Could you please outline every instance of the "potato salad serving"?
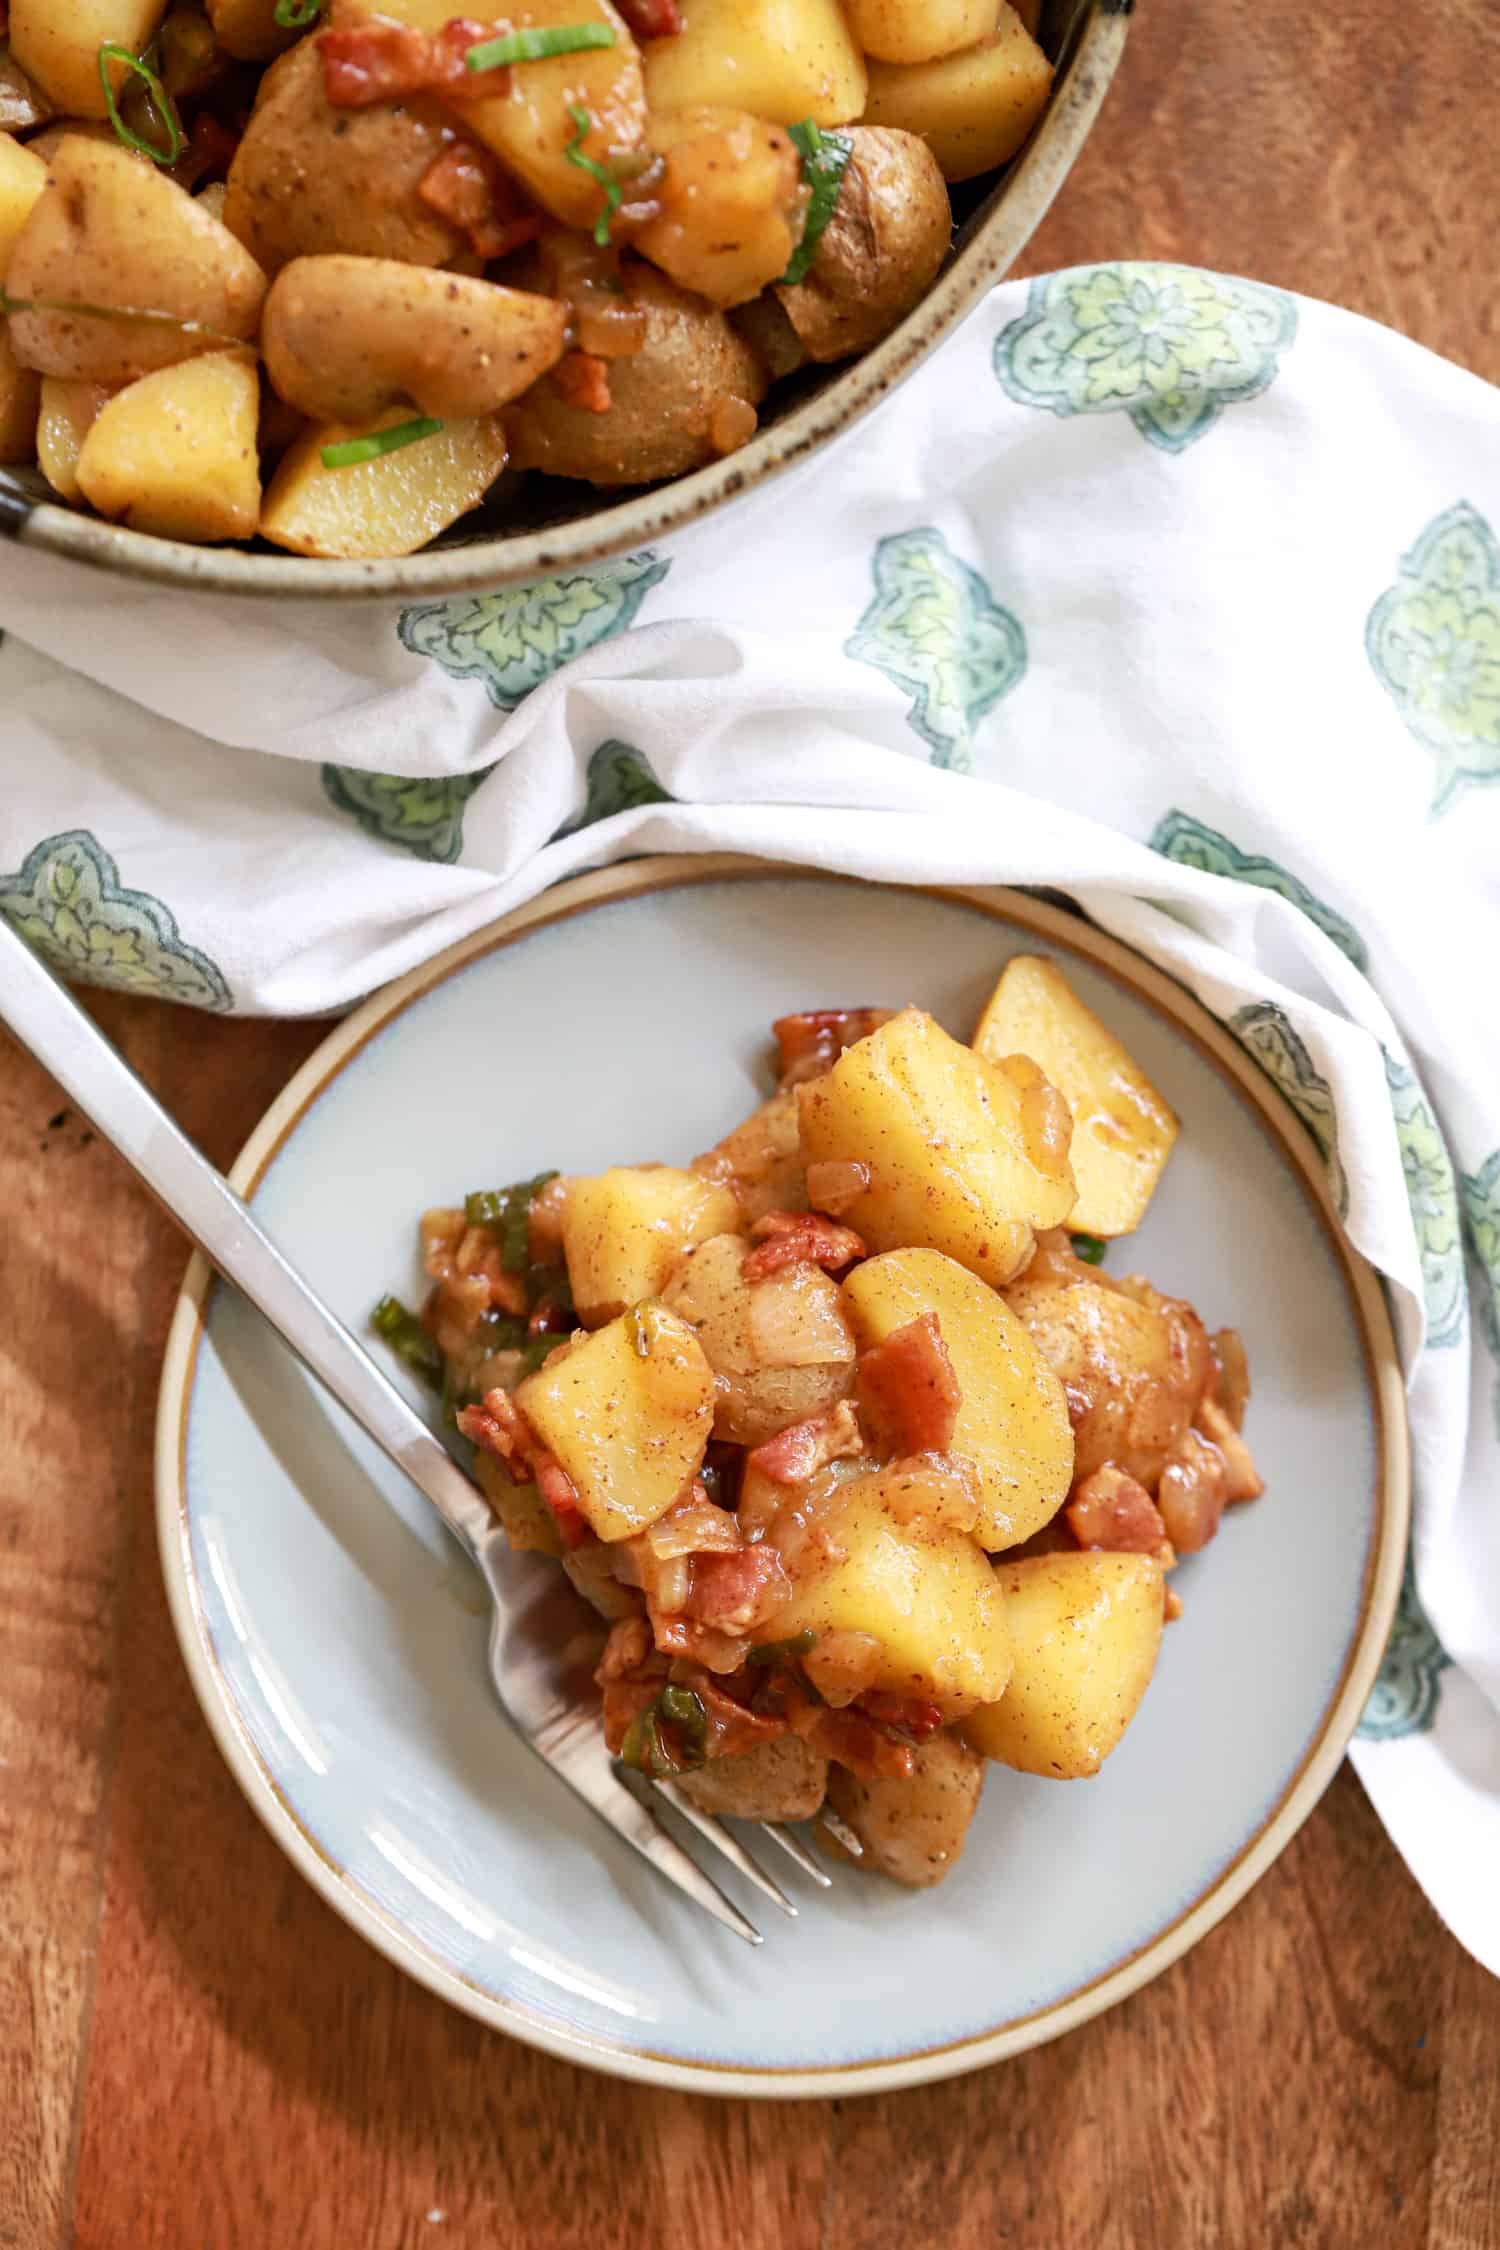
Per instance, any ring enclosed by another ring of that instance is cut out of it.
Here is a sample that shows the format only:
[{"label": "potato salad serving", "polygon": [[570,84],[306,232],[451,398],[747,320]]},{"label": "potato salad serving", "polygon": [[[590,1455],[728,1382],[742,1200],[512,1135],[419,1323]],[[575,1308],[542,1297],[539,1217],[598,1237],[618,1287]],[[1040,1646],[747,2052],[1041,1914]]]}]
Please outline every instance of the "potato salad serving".
[{"label": "potato salad serving", "polygon": [[773,382],[865,351],[915,306],[944,263],[952,226],[947,187],[1007,162],[1041,114],[1052,65],[1008,0],[505,0],[252,0],[0,0],[0,465],[36,465],[58,498],[149,534],[197,542],[262,540],[310,557],[373,558],[411,554],[478,505],[509,467],[614,489],[678,477],[746,444]]},{"label": "potato salad serving", "polygon": [[602,1620],[591,1645],[609,1747],[628,1768],[677,1780],[703,1810],[761,1820],[821,1819],[828,1843],[908,1887],[938,1883],[958,1861],[989,1760],[1047,1779],[1090,1777],[1120,1741],[1152,1678],[1166,1622],[1181,1613],[1170,1573],[1262,1487],[1241,1431],[1250,1379],[1237,1332],[1209,1333],[1191,1304],[1103,1261],[1143,1217],[1179,1131],[1170,1107],[1049,959],[1012,958],[968,1046],[916,1007],[817,1009],[776,1023],[779,1090],[714,1147],[682,1167],[655,1161],[477,1191],[420,1221],[429,1292],[418,1314],[389,1296],[374,1310],[375,1329],[436,1391],[513,1546],[553,1555]]}]

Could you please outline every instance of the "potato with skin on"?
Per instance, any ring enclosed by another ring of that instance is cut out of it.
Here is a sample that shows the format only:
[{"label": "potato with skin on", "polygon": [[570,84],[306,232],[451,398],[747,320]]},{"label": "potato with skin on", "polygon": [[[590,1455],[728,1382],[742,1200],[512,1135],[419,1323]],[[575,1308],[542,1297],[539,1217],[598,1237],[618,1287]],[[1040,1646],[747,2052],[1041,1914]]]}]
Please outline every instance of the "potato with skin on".
[{"label": "potato with skin on", "polygon": [[918,136],[889,129],[858,126],[849,131],[851,149],[834,210],[817,244],[811,267],[802,282],[778,286],[775,293],[807,357],[819,362],[834,361],[868,349],[901,320],[923,296],[940,270],[951,240],[952,214],[943,178],[933,154]]},{"label": "potato with skin on", "polygon": [[[11,334],[18,359],[44,375],[116,385],[255,335],[265,291],[265,277],[239,242],[174,181],[124,151],[71,135],[50,163],[48,183],[24,221],[11,255],[5,284],[14,297],[112,309],[111,318],[75,311],[38,310],[11,316]],[[137,309],[158,317],[140,321],[118,316]]]},{"label": "potato with skin on", "polygon": [[438,419],[494,414],[558,361],[566,345],[567,309],[555,300],[486,281],[392,260],[335,255],[296,259],[279,272],[267,296],[261,327],[261,347],[268,377],[280,397],[313,420],[358,422],[403,401]]},{"label": "potato with skin on", "polygon": [[120,390],[102,407],[85,436],[74,471],[80,492],[101,515],[160,537],[203,543],[249,538],[255,531],[261,502],[258,447],[259,379],[254,360],[245,352],[201,356],[155,372]]},{"label": "potato with skin on", "polygon": [[800,241],[809,196],[796,147],[785,130],[741,111],[705,107],[651,115],[650,146],[665,160],[662,179],[652,192],[658,214],[634,230],[633,247],[680,285],[724,309],[748,302],[785,271]]},{"label": "potato with skin on", "polygon": [[438,433],[368,460],[334,468],[322,461],[323,448],[398,426],[412,418],[408,408],[396,407],[363,426],[316,424],[294,439],[283,456],[265,496],[259,529],[267,541],[295,552],[333,559],[378,559],[412,554],[478,504],[506,464],[505,436],[499,417],[446,421]]},{"label": "potato with skin on", "polygon": [[798,1505],[778,1512],[765,1535],[781,1556],[794,1588],[790,1601],[777,1611],[767,1638],[790,1639],[803,1632],[868,1634],[880,1647],[872,1656],[872,1687],[933,1702],[950,1720],[1003,1696],[1012,1666],[1007,1608],[995,1572],[971,1536],[943,1513],[959,1496],[954,1475],[933,1458],[919,1457],[844,1479],[814,1479]]},{"label": "potato with skin on", "polygon": [[1076,1194],[1066,1152],[1069,1127],[1065,1108],[1039,1072],[1018,1057],[996,1067],[960,1044],[922,1011],[909,1007],[843,1053],[831,1071],[797,1088],[804,1160],[861,1163],[869,1173],[869,1186],[839,1214],[875,1251],[917,1246],[940,1250],[995,1286],[1010,1279],[1031,1257],[1035,1228],[1061,1225],[1070,1214]]},{"label": "potato with skin on", "polygon": [[736,1230],[740,1216],[732,1193],[675,1167],[614,1167],[600,1175],[570,1175],[562,1222],[562,1241],[569,1282],[580,1321],[588,1328],[604,1324],[635,1303],[658,1296],[687,1252],[711,1237]]},{"label": "potato with skin on", "polygon": [[856,1348],[834,1281],[813,1264],[794,1264],[759,1282],[747,1283],[741,1269],[753,1246],[737,1233],[712,1236],[684,1259],[662,1292],[663,1300],[693,1326],[715,1376],[714,1434],[731,1442],[753,1447],[791,1424],[821,1415],[851,1392]]},{"label": "potato with skin on", "polygon": [[876,1871],[909,1888],[924,1889],[943,1881],[958,1861],[984,1786],[984,1760],[959,1735],[943,1731],[915,1749],[915,1773],[908,1779],[877,1777],[863,1780],[841,1766],[830,1767],[827,1796],[831,1805],[865,1846],[860,1868]]},{"label": "potato with skin on", "polygon": [[995,28],[996,0],[844,0],[854,34],[867,57],[894,63],[918,63],[973,45],[989,36]]},{"label": "potato with skin on", "polygon": [[1070,1226],[1106,1239],[1133,1231],[1143,1218],[1179,1132],[1176,1116],[1121,1043],[1082,1002],[1054,962],[1020,954],[1007,963],[973,1037],[975,1051],[994,1061],[1014,1052],[1030,1056],[1067,1100],[1074,1123],[1069,1155],[1079,1190]]},{"label": "potato with skin on", "polygon": [[21,365],[14,354],[4,321],[0,319],[0,465],[19,465],[29,463],[35,456],[40,403],[40,378],[31,370]]},{"label": "potato with skin on", "polygon": [[918,1249],[887,1252],[856,1265],[843,1284],[843,1301],[862,1352],[928,1312],[934,1312],[962,1394],[949,1451],[974,1463],[980,1479],[981,1505],[974,1536],[988,1550],[1000,1550],[1027,1540],[1055,1515],[1069,1494],[1075,1446],[1062,1384],[1035,1346],[1025,1328],[996,1292],[957,1262],[936,1251]]},{"label": "potato with skin on", "polygon": [[[138,56],[149,45],[166,11],[166,0],[42,0],[9,0],[9,45],[16,63],[44,92],[56,110],[70,117],[103,120],[109,115],[98,57],[105,43],[123,46]],[[109,75],[117,97],[127,75],[124,65],[112,62]]]},{"label": "potato with skin on", "polygon": [[[643,1308],[638,1325],[629,1314],[574,1342],[516,1388],[515,1403],[532,1430],[572,1480],[582,1512],[600,1540],[618,1541],[646,1528],[675,1504],[701,1467],[713,1421],[713,1381],[707,1360],[689,1324],[659,1305]],[[649,1347],[643,1355],[637,1348],[636,1335],[644,1331]]]},{"label": "potato with skin on", "polygon": [[678,0],[684,27],[676,34],[646,42],[643,51],[646,93],[652,111],[708,104],[738,107],[785,127],[809,119],[821,126],[842,125],[860,116],[866,100],[865,63],[838,0]]},{"label": "potato with skin on", "polygon": [[25,220],[47,184],[47,165],[31,146],[21,143],[7,134],[0,134],[0,282],[5,278],[10,257]]},{"label": "potato with skin on", "polygon": [[40,377],[40,403],[36,431],[36,458],[41,471],[61,498],[71,501],[78,500],[77,463],[85,439],[100,410],[112,394],[107,386]]},{"label": "potato with skin on", "polygon": [[999,0],[998,20],[992,34],[979,43],[929,61],[907,64],[872,62],[869,67],[869,92],[862,123],[900,128],[919,134],[929,145],[949,183],[967,180],[1004,164],[1018,152],[1044,110],[1053,78],[1053,65],[1006,0]]},{"label": "potato with skin on", "polygon": [[276,15],[277,0],[204,0],[207,15],[218,43],[232,57],[243,61],[266,62],[281,54],[295,42],[299,35],[297,29],[278,23]]},{"label": "potato with skin on", "polygon": [[713,1759],[699,1769],[679,1777],[678,1786],[700,1810],[718,1816],[757,1821],[796,1821],[811,1818],[823,1803],[830,1769],[827,1760],[817,1755],[794,1733],[761,1743],[744,1754]]},{"label": "potato with skin on", "polygon": [[1164,1583],[1161,1565],[1154,1557],[1130,1553],[1061,1552],[996,1566],[1014,1641],[1014,1670],[1003,1698],[967,1717],[962,1732],[971,1746],[987,1757],[1021,1771],[1052,1778],[1085,1778],[1094,1774],[1117,1745],[1138,1708],[1155,1667],[1163,1629]]}]

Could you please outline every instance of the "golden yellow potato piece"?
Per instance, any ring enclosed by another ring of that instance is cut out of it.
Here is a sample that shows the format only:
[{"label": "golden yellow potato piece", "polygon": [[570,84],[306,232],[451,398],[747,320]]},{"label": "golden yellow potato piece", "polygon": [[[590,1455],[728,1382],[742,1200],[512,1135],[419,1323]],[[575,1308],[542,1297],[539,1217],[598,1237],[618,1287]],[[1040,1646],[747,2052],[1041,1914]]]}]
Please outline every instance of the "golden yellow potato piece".
[{"label": "golden yellow potato piece", "polygon": [[863,1780],[844,1767],[829,1768],[828,1801],[854,1831],[865,1847],[860,1869],[877,1871],[909,1888],[928,1888],[944,1880],[958,1861],[983,1788],[984,1760],[957,1734],[943,1731],[915,1750],[916,1772],[908,1779],[880,1777]]},{"label": "golden yellow potato piece", "polygon": [[807,198],[798,152],[786,131],[742,111],[702,108],[652,115],[650,144],[664,159],[664,175],[655,193],[660,212],[634,233],[634,248],[678,282],[723,309],[745,303],[784,273],[800,241]]},{"label": "golden yellow potato piece", "polygon": [[[265,277],[238,241],[172,179],[119,147],[70,134],[51,160],[47,185],[30,209],[12,251],[5,284],[14,297],[112,309],[110,317],[47,309],[12,315],[11,333],[18,358],[42,374],[116,385],[255,334],[265,290]],[[118,317],[135,309],[156,316],[147,321]]]},{"label": "golden yellow potato piece", "polygon": [[[9,0],[9,42],[13,59],[50,99],[55,109],[71,117],[105,119],[108,113],[99,66],[99,49],[105,43],[122,45],[138,55],[148,46],[166,10],[167,0]],[[122,66],[114,65],[110,74],[117,93],[126,74]]]},{"label": "golden yellow potato piece", "polygon": [[411,420],[410,409],[397,407],[360,429],[325,424],[306,431],[289,446],[267,491],[259,528],[266,540],[296,552],[338,559],[396,557],[414,552],[479,503],[506,463],[504,431],[497,417],[446,422],[437,434],[362,463],[332,469],[322,464],[322,448]]},{"label": "golden yellow potato piece", "polygon": [[1025,1066],[997,1068],[954,1040],[924,1012],[910,1007],[846,1050],[830,1072],[797,1088],[804,1160],[859,1162],[870,1172],[869,1187],[839,1215],[876,1250],[917,1246],[941,1250],[996,1286],[1012,1277],[1030,1257],[1034,1228],[1060,1225],[1072,1210],[1076,1191],[1067,1158],[1067,1117],[1041,1075]]},{"label": "golden yellow potato piece", "polygon": [[865,104],[866,66],[837,0],[681,0],[682,32],[646,43],[643,56],[647,97],[653,111],[709,104],[738,107],[785,127],[809,118],[824,127],[859,119]]},{"label": "golden yellow potato piece", "polygon": [[85,436],[74,471],[80,492],[100,514],[157,536],[201,543],[247,538],[255,532],[261,502],[258,445],[259,380],[255,363],[244,353],[225,353],[201,357],[156,371],[121,390],[103,406]]},{"label": "golden yellow potato piece", "polygon": [[46,186],[47,168],[45,161],[27,145],[4,133],[0,133],[0,281],[5,278],[11,253],[26,217]]},{"label": "golden yellow potato piece", "polygon": [[70,501],[78,500],[77,464],[85,437],[111,393],[106,386],[40,377],[40,404],[36,435],[36,454],[39,467],[59,496]]},{"label": "golden yellow potato piece", "polygon": [[952,1259],[930,1249],[886,1252],[855,1267],[843,1285],[844,1304],[862,1351],[933,1311],[962,1393],[950,1451],[975,1463],[981,1482],[981,1509],[974,1535],[985,1548],[997,1550],[1021,1543],[1048,1522],[1067,1497],[1073,1470],[1073,1439],[1063,1387],[1020,1322],[994,1290]]},{"label": "golden yellow potato piece", "polygon": [[[678,1500],[701,1466],[713,1420],[713,1379],[707,1361],[689,1325],[661,1306],[621,1317],[582,1339],[519,1386],[514,1397],[526,1420],[573,1481],[583,1513],[600,1540],[621,1540],[649,1526]],[[644,1354],[636,1348],[640,1337],[649,1345]]]},{"label": "golden yellow potato piece", "polygon": [[873,1687],[933,1702],[951,1719],[1003,1695],[1011,1670],[1010,1636],[1004,1602],[994,1570],[968,1533],[927,1510],[929,1497],[942,1505],[945,1477],[909,1462],[829,1484],[821,1493],[774,1521],[767,1535],[782,1553],[795,1588],[790,1602],[776,1613],[768,1637],[847,1632],[871,1636],[880,1649]]},{"label": "golden yellow potato piece", "polygon": [[871,62],[869,69],[869,93],[862,120],[865,124],[893,126],[917,133],[928,142],[949,182],[965,180],[1000,166],[1016,154],[1042,113],[1051,87],[1053,65],[1006,0],[999,0],[999,23],[992,36],[982,42],[930,61],[906,64]]},{"label": "golden yellow potato piece", "polygon": [[575,1306],[584,1325],[597,1327],[643,1299],[657,1296],[686,1252],[710,1237],[737,1229],[739,1210],[732,1192],[671,1166],[615,1167],[598,1176],[576,1175],[569,1177],[562,1229],[564,1253]]},{"label": "golden yellow potato piece", "polygon": [[974,1034],[974,1050],[994,1061],[1016,1052],[1030,1057],[1067,1099],[1074,1123],[1069,1153],[1079,1193],[1069,1225],[1107,1239],[1132,1231],[1144,1216],[1179,1131],[1176,1116],[1118,1040],[1081,1001],[1054,963],[1034,956],[1018,956],[1008,963]]},{"label": "golden yellow potato piece", "polygon": [[40,380],[33,371],[20,365],[11,346],[5,323],[0,320],[0,465],[28,464],[35,456],[40,400]]},{"label": "golden yellow potato piece", "polygon": [[922,62],[976,44],[993,34],[996,23],[996,0],[844,0],[854,34],[867,56],[888,62],[906,64]]},{"label": "golden yellow potato piece", "polygon": [[1053,1778],[1092,1776],[1121,1739],[1143,1696],[1154,1669],[1163,1627],[1163,1574],[1154,1557],[1127,1553],[1064,1552],[996,1566],[1014,1641],[1014,1669],[1003,1699],[971,1714],[962,1728],[968,1742],[986,1756],[1022,1771]]}]

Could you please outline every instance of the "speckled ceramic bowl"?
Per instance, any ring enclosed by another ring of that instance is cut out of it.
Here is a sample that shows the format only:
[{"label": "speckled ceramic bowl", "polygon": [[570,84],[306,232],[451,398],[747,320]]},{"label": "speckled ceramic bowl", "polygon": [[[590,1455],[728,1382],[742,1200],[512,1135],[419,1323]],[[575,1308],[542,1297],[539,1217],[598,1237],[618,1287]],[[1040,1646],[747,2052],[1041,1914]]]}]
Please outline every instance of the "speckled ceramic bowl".
[{"label": "speckled ceramic bowl", "polygon": [[1059,66],[1049,105],[1024,152],[986,192],[983,181],[956,191],[956,242],[950,261],[924,300],[877,347],[848,365],[808,372],[778,385],[757,436],[738,453],[668,484],[614,498],[573,483],[539,477],[504,486],[503,508],[477,510],[432,547],[410,558],[329,563],[258,549],[200,547],[141,534],[54,504],[39,473],[0,470],[0,532],[41,549],[149,581],[237,594],[334,598],[434,595],[529,582],[657,542],[808,456],[861,417],[911,372],[1011,267],[1047,210],[1082,148],[1119,62],[1133,0],[1045,0],[1041,38]]}]

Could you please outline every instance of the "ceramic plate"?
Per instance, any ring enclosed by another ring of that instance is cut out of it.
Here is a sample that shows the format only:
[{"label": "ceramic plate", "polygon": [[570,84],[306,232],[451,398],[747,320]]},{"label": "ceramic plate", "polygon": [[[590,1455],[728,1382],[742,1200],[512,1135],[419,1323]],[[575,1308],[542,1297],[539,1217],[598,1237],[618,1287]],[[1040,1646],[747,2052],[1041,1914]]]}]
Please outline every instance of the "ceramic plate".
[{"label": "ceramic plate", "polygon": [[1057,2035],[1155,1975],[1223,1915],[1284,1845],[1331,1777],[1369,1690],[1394,1607],[1407,1519],[1401,1387],[1379,1287],[1339,1244],[1304,1130],[1234,1046],[1176,987],[1077,920],[1015,893],[917,893],[731,862],[643,861],[566,884],[380,996],[329,1037],[260,1126],[233,1175],[267,1226],[355,1330],[385,1289],[420,1292],[413,1221],[421,1208],[537,1170],[694,1155],[763,1096],[768,1023],[799,1005],[920,1002],[962,1036],[1014,950],[1054,955],[1174,1105],[1183,1136],[1127,1263],[1246,1335],[1256,1388],[1248,1432],[1269,1488],[1177,1575],[1184,1605],[1137,1721],[1098,1779],[1061,1785],[992,1768],[963,1863],[940,1891],[914,1895],[848,1870],[754,1952],[681,1901],[510,1737],[487,1687],[484,1620],[465,1561],[405,1485],[238,1300],[191,1269],[170,1340],[159,1423],[159,1532],[177,1628],[209,1724],[249,1800],[301,1872],[378,1948],[462,2009],[551,2051],[624,2075],[728,2093],[792,2096],[863,2090],[950,2075]]}]

